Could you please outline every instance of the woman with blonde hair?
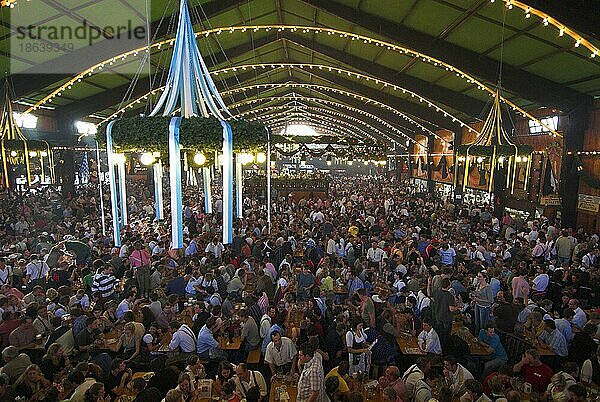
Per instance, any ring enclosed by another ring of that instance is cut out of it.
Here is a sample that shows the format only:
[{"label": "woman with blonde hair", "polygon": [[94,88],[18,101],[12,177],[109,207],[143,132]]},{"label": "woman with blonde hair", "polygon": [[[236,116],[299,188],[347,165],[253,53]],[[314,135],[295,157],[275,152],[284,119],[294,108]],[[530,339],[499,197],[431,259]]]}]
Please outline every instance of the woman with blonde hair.
[{"label": "woman with blonde hair", "polygon": [[48,381],[55,381],[57,376],[60,372],[69,368],[70,364],[69,358],[67,357],[63,348],[59,343],[52,343],[49,347],[40,364],[40,370]]},{"label": "woman with blonde hair", "polygon": [[126,363],[134,360],[140,353],[140,346],[141,340],[135,336],[135,326],[133,322],[128,322],[130,323],[125,324],[122,335],[119,338],[116,343],[112,344],[108,344],[105,346],[115,353],[121,351],[122,356],[126,358],[125,361]]},{"label": "woman with blonde hair", "polygon": [[47,389],[51,384],[42,374],[38,365],[32,364],[27,367],[27,368],[23,374],[16,380],[14,387],[16,395],[23,397],[27,400],[34,401],[43,398]]}]

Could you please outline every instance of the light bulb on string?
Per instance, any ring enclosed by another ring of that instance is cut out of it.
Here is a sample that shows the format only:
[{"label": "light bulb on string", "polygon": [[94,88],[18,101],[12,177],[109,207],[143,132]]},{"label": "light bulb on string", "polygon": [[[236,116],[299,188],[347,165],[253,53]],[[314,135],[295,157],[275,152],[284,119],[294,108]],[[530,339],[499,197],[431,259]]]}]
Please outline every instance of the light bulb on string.
[{"label": "light bulb on string", "polygon": [[195,154],[193,159],[195,164],[199,166],[204,165],[206,162],[206,158],[204,154],[199,152]]},{"label": "light bulb on string", "polygon": [[143,153],[140,158],[140,163],[145,166],[147,166],[151,165],[155,162],[155,158],[153,154],[151,153]]}]

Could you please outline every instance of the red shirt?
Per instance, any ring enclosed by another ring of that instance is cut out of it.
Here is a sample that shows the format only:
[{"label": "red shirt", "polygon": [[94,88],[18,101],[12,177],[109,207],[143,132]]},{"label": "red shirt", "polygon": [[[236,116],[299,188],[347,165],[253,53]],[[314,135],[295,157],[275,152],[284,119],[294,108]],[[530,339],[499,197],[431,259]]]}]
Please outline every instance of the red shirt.
[{"label": "red shirt", "polygon": [[551,382],[551,378],[553,375],[553,371],[549,367],[542,363],[541,365],[537,366],[533,366],[528,364],[524,365],[522,370],[524,374],[524,380],[532,385],[533,391],[541,393],[545,392],[549,383]]},{"label": "red shirt", "polygon": [[12,319],[2,322],[0,325],[0,346],[3,348],[10,345],[9,341],[9,337],[10,333],[20,325],[20,320],[16,319]]}]

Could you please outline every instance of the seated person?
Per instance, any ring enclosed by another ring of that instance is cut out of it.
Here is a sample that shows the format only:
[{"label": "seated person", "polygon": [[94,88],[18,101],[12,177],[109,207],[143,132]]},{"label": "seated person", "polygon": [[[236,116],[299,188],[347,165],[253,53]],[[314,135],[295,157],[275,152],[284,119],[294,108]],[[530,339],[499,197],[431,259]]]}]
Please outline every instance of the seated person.
[{"label": "seated person", "polygon": [[541,362],[539,355],[536,349],[529,349],[524,354],[521,360],[513,366],[513,373],[522,373],[525,381],[530,383],[534,392],[543,393],[546,389],[551,380],[553,373],[552,369]]}]

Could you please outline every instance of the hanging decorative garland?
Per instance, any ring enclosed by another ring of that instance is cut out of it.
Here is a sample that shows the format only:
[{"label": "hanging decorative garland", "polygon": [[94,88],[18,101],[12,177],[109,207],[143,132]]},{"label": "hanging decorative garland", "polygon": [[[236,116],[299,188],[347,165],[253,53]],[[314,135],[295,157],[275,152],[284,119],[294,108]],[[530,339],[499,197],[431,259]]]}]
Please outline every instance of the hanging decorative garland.
[{"label": "hanging decorative garland", "polygon": [[[120,152],[145,150],[146,151],[157,151],[168,152],[168,128],[171,117],[167,116],[137,116],[116,121],[113,127],[112,134],[115,148]],[[223,130],[219,120],[214,117],[195,117],[182,119],[180,130],[181,134],[180,139],[181,146],[185,149],[200,149],[209,151],[221,149]],[[241,120],[230,122],[233,132],[234,150],[238,151],[245,150],[254,150],[263,148],[268,141],[267,132],[264,125]],[[105,145],[106,122],[98,128],[97,141]]]},{"label": "hanging decorative garland", "polygon": [[[468,145],[461,145],[457,147],[457,154],[464,155],[466,154],[468,148],[469,148],[469,155],[477,157],[479,156],[484,157],[491,157],[494,155],[494,151],[493,147],[489,146],[473,146],[469,147]],[[513,146],[501,145],[496,145],[496,156],[498,157],[502,156],[506,157],[515,156],[515,149]],[[529,156],[533,152],[533,148],[529,145],[517,144],[517,154],[520,156],[524,155]]]}]

